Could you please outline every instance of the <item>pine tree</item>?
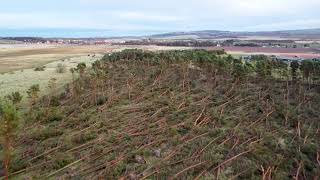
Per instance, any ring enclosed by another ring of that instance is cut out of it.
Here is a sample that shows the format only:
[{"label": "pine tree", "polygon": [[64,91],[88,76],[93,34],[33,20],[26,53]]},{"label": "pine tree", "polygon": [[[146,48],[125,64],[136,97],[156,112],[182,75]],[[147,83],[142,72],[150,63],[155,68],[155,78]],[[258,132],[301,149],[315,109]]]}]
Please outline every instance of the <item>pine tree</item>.
[{"label": "pine tree", "polygon": [[292,79],[295,80],[297,79],[297,72],[300,66],[299,62],[297,61],[292,61],[290,65],[291,69],[291,71]]},{"label": "pine tree", "polygon": [[5,176],[7,180],[8,180],[9,175],[10,159],[12,152],[12,143],[14,139],[15,133],[18,127],[19,121],[19,115],[17,110],[15,106],[12,102],[5,100],[0,100],[0,132],[1,142],[3,146],[4,156],[3,165],[4,163]]}]

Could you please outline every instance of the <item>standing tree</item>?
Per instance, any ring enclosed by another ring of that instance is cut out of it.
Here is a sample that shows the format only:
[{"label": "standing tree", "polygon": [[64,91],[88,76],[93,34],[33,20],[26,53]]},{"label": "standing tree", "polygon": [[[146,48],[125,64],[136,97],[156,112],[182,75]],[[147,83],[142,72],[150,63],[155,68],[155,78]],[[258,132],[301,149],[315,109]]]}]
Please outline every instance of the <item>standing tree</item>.
[{"label": "standing tree", "polygon": [[250,62],[246,62],[244,63],[240,60],[234,60],[233,63],[233,71],[232,73],[236,79],[236,81],[241,80],[247,80],[248,76],[254,71],[254,67],[253,66]]},{"label": "standing tree", "polygon": [[245,71],[244,65],[241,60],[235,59],[233,61],[233,69],[232,74],[236,79],[236,81],[241,80],[244,78],[246,72]]},{"label": "standing tree", "polygon": [[273,65],[271,60],[266,56],[260,55],[255,56],[251,57],[256,61],[256,73],[257,73],[259,77],[263,78],[267,78],[271,76],[272,74],[272,69]]},{"label": "standing tree", "polygon": [[274,63],[274,69],[277,70],[278,74],[279,72],[280,78],[283,78],[287,80],[289,75],[288,72],[288,63],[285,62],[281,60],[275,60]]},{"label": "standing tree", "polygon": [[303,78],[307,80],[308,82],[309,83],[310,83],[309,78],[310,80],[310,75],[313,73],[314,65],[313,61],[309,60],[304,60],[306,61],[302,61],[300,68],[303,73]]},{"label": "standing tree", "polygon": [[19,115],[17,110],[15,106],[12,102],[5,100],[0,100],[0,132],[1,142],[3,146],[3,151],[4,159],[3,163],[4,167],[5,175],[6,180],[10,179],[9,178],[9,175],[10,159],[12,152],[12,143],[14,139],[15,133],[17,129],[19,121]]},{"label": "standing tree", "polygon": [[299,62],[297,61],[292,61],[290,65],[291,69],[292,80],[293,78],[294,82],[297,78],[297,72],[300,66]]}]

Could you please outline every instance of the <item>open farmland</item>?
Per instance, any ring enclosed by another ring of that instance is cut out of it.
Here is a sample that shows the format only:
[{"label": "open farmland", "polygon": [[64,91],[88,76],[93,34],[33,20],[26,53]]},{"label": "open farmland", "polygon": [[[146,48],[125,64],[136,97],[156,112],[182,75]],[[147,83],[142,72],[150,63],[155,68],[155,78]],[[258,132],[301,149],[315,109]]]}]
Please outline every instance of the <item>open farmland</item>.
[{"label": "open farmland", "polygon": [[90,54],[102,53],[114,50],[112,48],[103,46],[54,46],[32,45],[2,45],[0,48],[0,73],[8,72],[18,70],[29,68],[33,68],[39,66],[44,65],[51,62],[73,57],[78,56],[84,56]]},{"label": "open farmland", "polygon": [[[88,56],[82,56],[70,58],[64,60],[51,62],[45,65],[44,71],[36,71],[33,69],[26,69],[22,70],[14,71],[10,73],[0,74],[0,92],[1,96],[10,94],[11,93],[17,91],[23,94],[24,97],[26,97],[26,92],[29,87],[35,84],[39,84],[43,96],[44,94],[49,92],[47,90],[49,82],[52,78],[56,79],[57,86],[56,88],[60,87],[66,83],[72,81],[72,75],[69,69],[76,67],[78,63],[85,63],[89,66],[96,60],[101,58],[101,55],[97,55],[95,58]],[[63,64],[67,70],[63,73],[57,73],[56,68],[58,64]]]},{"label": "open farmland", "polygon": [[[82,46],[76,46],[66,45],[62,46],[54,45],[38,45],[30,44],[26,45],[22,44],[6,45],[2,44],[4,45],[0,45],[0,73],[3,73],[18,70],[29,68],[34,68],[48,63],[65,59],[77,56],[84,56],[97,54],[101,54],[109,52],[122,50],[128,48],[134,48],[138,46],[104,46],[100,45]],[[183,49],[187,48],[170,47],[144,46],[139,46],[139,48],[149,50],[162,50]]]},{"label": "open farmland", "polygon": [[[48,93],[46,90],[48,86],[48,82],[53,78],[56,79],[57,87],[58,88],[62,86],[66,83],[72,81],[72,75],[69,69],[77,66],[77,64],[83,62],[90,66],[95,60],[100,59],[103,53],[112,51],[113,49],[109,47],[95,46],[58,46],[22,44],[2,44],[0,47],[0,93],[2,97],[16,91],[21,93],[26,98],[26,92],[29,87],[35,84],[39,84],[42,94]],[[66,69],[64,73],[57,73],[56,68],[58,64],[62,64]],[[35,71],[34,68],[43,66],[45,67],[43,71]]]}]

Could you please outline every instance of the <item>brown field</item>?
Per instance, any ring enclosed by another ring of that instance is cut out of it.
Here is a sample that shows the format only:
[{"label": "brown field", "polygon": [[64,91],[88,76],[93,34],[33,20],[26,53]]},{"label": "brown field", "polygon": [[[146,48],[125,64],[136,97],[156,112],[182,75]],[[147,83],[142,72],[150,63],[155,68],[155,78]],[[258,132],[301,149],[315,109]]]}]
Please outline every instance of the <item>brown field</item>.
[{"label": "brown field", "polygon": [[[43,96],[47,91],[48,82],[52,78],[56,78],[58,87],[61,87],[72,80],[72,75],[69,71],[69,69],[77,66],[77,64],[83,62],[90,66],[92,62],[102,57],[103,53],[111,52],[115,48],[99,46],[60,46],[38,45],[31,45],[15,44],[5,45],[3,43],[0,47],[0,96],[4,96],[18,90],[26,98],[26,92],[29,87],[34,84],[39,84]],[[66,68],[66,73],[57,73],[56,68],[59,63],[64,65]],[[45,66],[44,71],[34,71],[34,68],[39,66]],[[92,56],[94,54],[97,56]]]},{"label": "brown field", "polygon": [[65,59],[78,56],[82,56],[90,54],[101,54],[112,51],[115,48],[100,46],[43,46],[38,46],[34,45],[26,46],[17,45],[15,46],[0,46],[0,73],[9,72],[22,69],[32,68],[50,63],[51,62]]},{"label": "brown field", "polygon": [[166,47],[144,46],[110,46],[104,45],[72,46],[68,46],[62,45],[58,46],[46,45],[26,45],[17,44],[13,45],[0,45],[0,73],[12,72],[13,71],[32,68],[50,63],[51,62],[57,61],[74,57],[81,56],[97,54],[102,54],[127,48],[140,48],[150,50],[157,50],[176,49],[180,49],[175,47]]},{"label": "brown field", "polygon": [[221,49],[225,49],[228,53],[233,54],[258,54],[275,55],[289,57],[296,57],[308,59],[311,58],[320,58],[320,51],[319,49],[305,48],[272,48],[254,47],[211,47],[213,48],[208,48],[214,50]]}]

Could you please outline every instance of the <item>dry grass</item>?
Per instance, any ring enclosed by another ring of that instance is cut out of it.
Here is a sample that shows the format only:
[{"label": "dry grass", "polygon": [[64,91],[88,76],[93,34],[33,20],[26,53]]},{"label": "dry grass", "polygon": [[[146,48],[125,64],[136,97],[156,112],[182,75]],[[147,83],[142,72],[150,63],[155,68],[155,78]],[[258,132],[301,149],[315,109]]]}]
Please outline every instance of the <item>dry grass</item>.
[{"label": "dry grass", "polygon": [[[57,84],[59,88],[73,79],[69,69],[76,66],[78,63],[83,62],[90,64],[101,57],[101,54],[111,51],[117,47],[97,46],[58,46],[48,45],[4,44],[0,44],[0,96],[4,96],[12,92],[17,91],[21,92],[26,97],[25,91],[33,84],[39,84],[41,89],[42,94],[45,94],[48,83],[51,78],[57,79]],[[67,67],[67,72],[62,74],[56,73],[55,69],[58,63],[63,63]],[[46,66],[45,71],[34,71],[34,67]],[[91,56],[95,54],[95,58]]]},{"label": "dry grass", "polygon": [[[24,69],[33,68],[39,66],[44,65],[48,63],[61,60],[72,57],[79,56],[84,56],[90,54],[101,54],[114,51],[119,51],[128,48],[134,48],[138,46],[112,46],[102,45],[82,46],[48,45],[29,45],[19,44],[1,45],[0,43],[0,73],[4,73]],[[142,49],[151,50],[162,50],[179,49],[183,49],[178,47],[168,47],[146,46],[140,46],[138,47]]]},{"label": "dry grass", "polygon": [[[25,96],[26,96],[25,92],[31,85],[35,84],[39,84],[41,89],[42,94],[46,93],[47,88],[49,80],[53,78],[57,79],[57,83],[58,87],[59,87],[72,80],[72,76],[69,70],[71,68],[76,67],[78,63],[83,62],[89,65],[93,62],[102,57],[99,55],[94,58],[86,56],[82,56],[70,58],[62,61],[55,61],[45,65],[45,71],[36,71],[33,69],[26,69],[19,71],[15,71],[10,73],[0,74],[0,92],[1,96],[9,94],[12,92],[17,91],[21,92]],[[57,73],[56,68],[59,63],[65,64],[67,71],[64,73]]]},{"label": "dry grass", "polygon": [[33,68],[37,66],[44,65],[51,62],[60,60],[76,56],[84,56],[90,54],[103,53],[111,51],[117,47],[99,46],[60,46],[28,45],[30,46],[22,45],[3,45],[0,51],[0,73],[10,72],[12,71],[24,69]]}]

